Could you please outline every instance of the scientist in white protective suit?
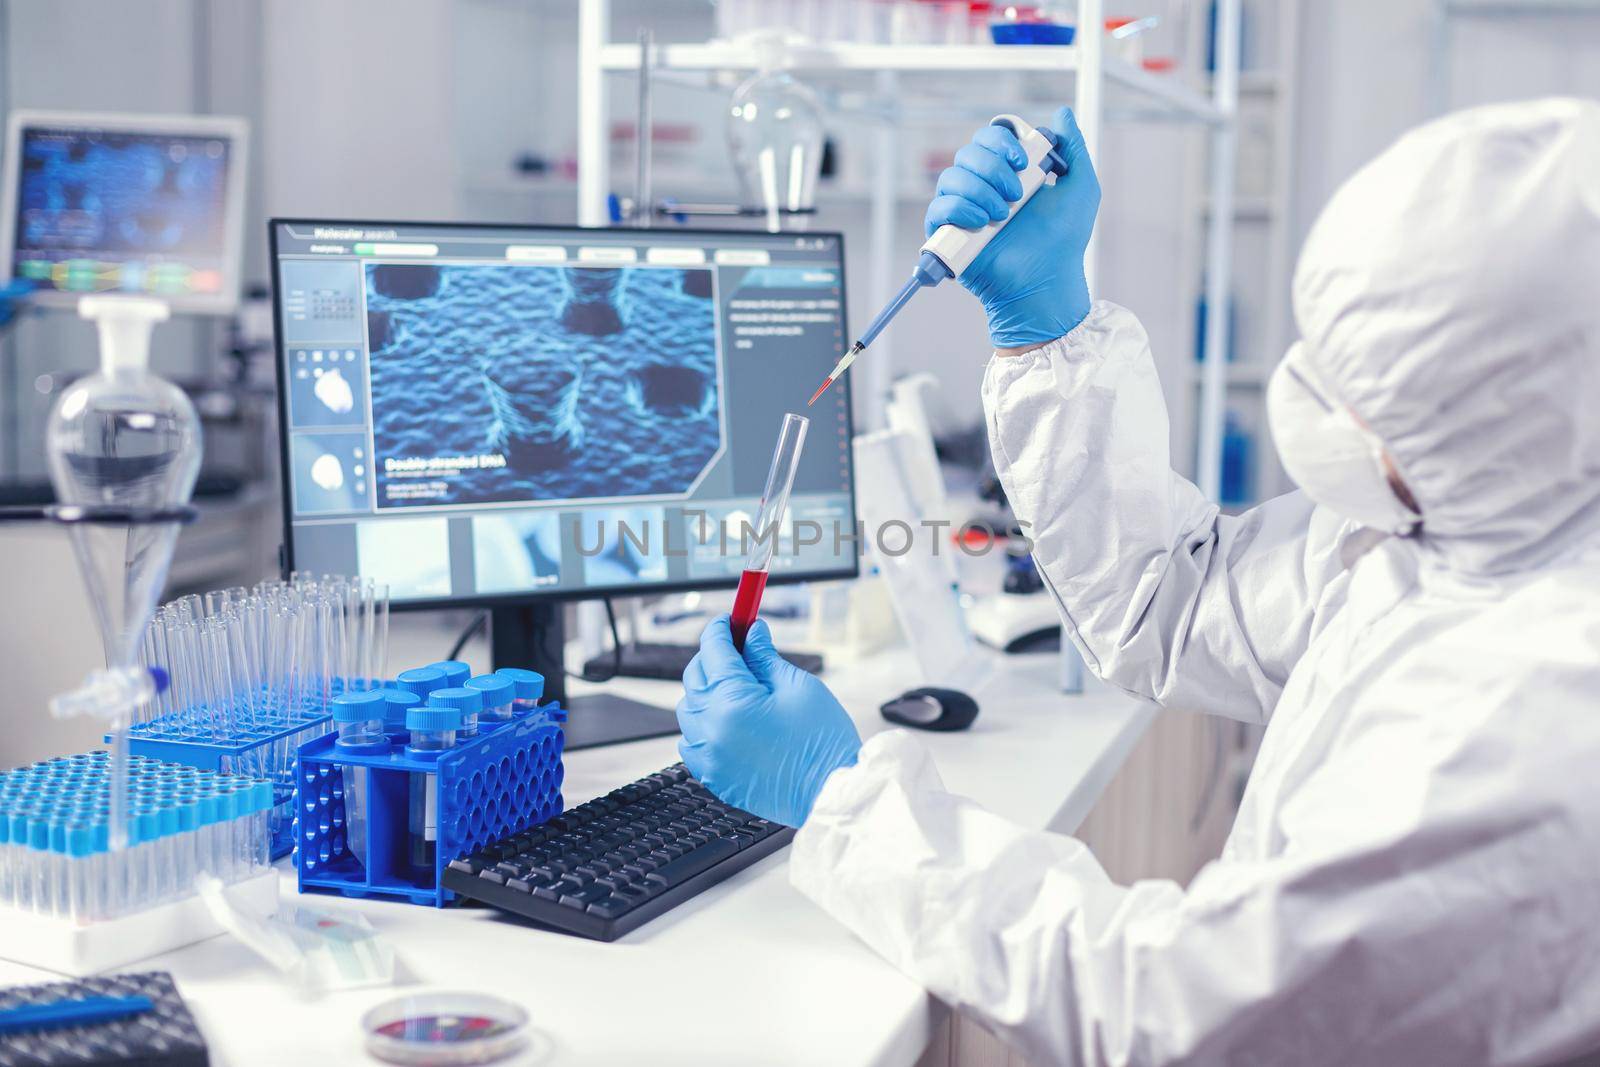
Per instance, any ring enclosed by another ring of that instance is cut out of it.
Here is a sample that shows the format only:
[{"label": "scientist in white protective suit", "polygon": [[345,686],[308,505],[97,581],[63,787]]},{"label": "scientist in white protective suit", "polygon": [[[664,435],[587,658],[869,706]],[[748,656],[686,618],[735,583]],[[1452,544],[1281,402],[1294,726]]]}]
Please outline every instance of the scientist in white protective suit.
[{"label": "scientist in white protective suit", "polygon": [[[1081,263],[1101,193],[1070,112],[1056,117],[1071,172],[1024,207],[1029,225],[1006,227],[962,279],[986,308],[995,349],[981,390],[995,464],[1018,517],[1032,524],[1036,560],[1071,637],[1101,679],[1162,704],[1268,724],[1225,852],[1184,888],[1165,880],[1115,885],[1078,840],[1015,826],[945,789],[923,745],[905,731],[882,732],[865,744],[822,682],[780,660],[759,623],[740,657],[719,619],[685,674],[681,753],[690,770],[721,799],[800,828],[791,853],[792,882],[910,977],[1012,1043],[1036,1064],[1509,1065],[1600,1062],[1600,104],[1559,99],[1460,112],[1409,133],[1337,191],[1307,239],[1292,287],[1300,337],[1271,377],[1266,403],[1275,443],[1300,490],[1230,517],[1169,468],[1168,422],[1145,332],[1129,310],[1088,299]],[[975,227],[1005,214],[1021,152],[1008,132],[986,126],[941,177],[926,223]]]}]

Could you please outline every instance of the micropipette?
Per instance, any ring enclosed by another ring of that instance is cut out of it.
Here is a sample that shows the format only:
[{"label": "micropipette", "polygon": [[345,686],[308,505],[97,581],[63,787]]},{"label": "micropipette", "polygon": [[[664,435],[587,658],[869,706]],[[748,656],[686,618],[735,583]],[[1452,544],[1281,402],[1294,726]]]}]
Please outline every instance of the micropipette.
[{"label": "micropipette", "polygon": [[922,247],[918,263],[912,277],[873,320],[866,330],[844,354],[808,402],[809,407],[848,369],[858,356],[879,335],[919,289],[934,286],[947,278],[960,276],[995,235],[1013,219],[1039,188],[1066,174],[1068,165],[1055,149],[1056,136],[1046,127],[1034,127],[1015,115],[999,115],[990,124],[1010,130],[1017,138],[1027,156],[1027,164],[1017,173],[1022,189],[1020,197],[1011,204],[1008,217],[971,231],[948,223],[939,227]]}]

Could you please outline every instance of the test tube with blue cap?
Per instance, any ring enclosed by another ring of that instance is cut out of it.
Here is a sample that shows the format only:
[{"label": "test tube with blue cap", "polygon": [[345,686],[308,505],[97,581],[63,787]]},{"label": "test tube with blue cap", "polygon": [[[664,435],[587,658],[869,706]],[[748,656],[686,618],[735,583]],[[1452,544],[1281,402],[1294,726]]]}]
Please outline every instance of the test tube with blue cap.
[{"label": "test tube with blue cap", "polygon": [[412,708],[422,706],[423,698],[415,693],[395,687],[389,687],[379,690],[385,701],[384,717],[386,730],[392,734],[404,733],[406,729],[406,714]]},{"label": "test tube with blue cap", "polygon": [[513,713],[520,714],[534,710],[542,699],[544,688],[544,677],[537,672],[519,668],[499,668],[495,674],[508,679],[514,684]]},{"label": "test tube with blue cap", "polygon": [[[389,742],[385,727],[386,700],[383,693],[373,690],[340,693],[331,702],[332,717],[338,734],[335,748],[347,752],[368,754],[388,750]],[[341,768],[344,788],[346,837],[349,850],[364,867],[367,862],[368,770],[362,766],[347,764]]]},{"label": "test tube with blue cap", "polygon": [[481,690],[464,686],[454,686],[433,691],[428,697],[428,705],[432,707],[446,707],[455,709],[460,714],[460,724],[457,730],[457,741],[477,736],[479,732],[479,718],[484,706],[484,695]]},{"label": "test tube with blue cap", "polygon": [[469,678],[464,685],[482,694],[483,706],[481,721],[484,726],[495,726],[513,719],[516,686],[512,679],[498,673]]},{"label": "test tube with blue cap", "polygon": [[188,895],[198,874],[212,874],[229,884],[265,868],[269,843],[266,819],[274,799],[270,782],[214,773],[135,756],[129,758],[123,848],[112,849],[110,829],[110,762],[102,752],[55,759],[0,774],[0,906],[85,923],[112,918]]},{"label": "test tube with blue cap", "polygon": [[458,660],[444,660],[425,665],[424,669],[438,670],[444,675],[448,687],[461,687],[472,675],[472,670],[469,664]]},{"label": "test tube with blue cap", "polygon": [[[437,784],[436,775],[423,772],[412,772],[410,777],[409,822],[413,866],[430,871],[434,868],[438,827]],[[421,760],[437,760],[440,755],[454,747],[461,724],[461,711],[456,707],[432,705],[409,709],[406,720],[410,736],[406,749],[408,755]]]},{"label": "test tube with blue cap", "polygon": [[449,684],[444,673],[436,669],[423,667],[410,669],[400,672],[396,679],[397,687],[402,690],[414,694],[425,702],[429,694],[438,689],[446,688]]}]

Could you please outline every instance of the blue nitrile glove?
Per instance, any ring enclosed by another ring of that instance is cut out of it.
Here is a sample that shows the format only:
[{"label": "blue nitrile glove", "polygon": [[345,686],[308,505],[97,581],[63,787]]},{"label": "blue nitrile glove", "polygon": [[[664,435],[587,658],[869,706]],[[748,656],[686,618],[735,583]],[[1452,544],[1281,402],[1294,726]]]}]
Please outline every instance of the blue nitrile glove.
[{"label": "blue nitrile glove", "polygon": [[861,742],[853,722],[821,680],[784,660],[775,650],[766,622],[758,620],[747,635],[743,657],[734,647],[727,614],[715,618],[703,632],[699,652],[684,671],[685,695],[676,708],[682,736],[678,750],[689,771],[720,800],[766,819],[797,828],[804,822],[827,777],[835,770],[855,764]]},{"label": "blue nitrile glove", "polygon": [[31,280],[15,279],[0,288],[0,327],[4,327],[12,321],[22,306],[22,298],[34,290],[35,285]]},{"label": "blue nitrile glove", "polygon": [[[1087,316],[1091,302],[1082,265],[1100,201],[1100,186],[1071,109],[1063,107],[1054,118],[1056,148],[1068,165],[1068,175],[1037,191],[1015,220],[994,237],[959,279],[981,301],[987,315],[992,343],[997,349],[1044,343],[1066,334]],[[1000,126],[985,126],[956,154],[955,165],[942,172],[924,221],[927,236],[946,223],[973,230],[1006,217],[1011,203],[1022,195],[1016,172],[1027,163],[1024,151],[1014,134]]]}]

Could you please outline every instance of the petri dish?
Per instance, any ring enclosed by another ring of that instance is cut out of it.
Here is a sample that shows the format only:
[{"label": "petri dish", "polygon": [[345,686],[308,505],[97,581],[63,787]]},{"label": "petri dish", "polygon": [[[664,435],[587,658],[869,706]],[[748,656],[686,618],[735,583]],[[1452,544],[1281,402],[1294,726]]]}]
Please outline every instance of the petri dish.
[{"label": "petri dish", "polygon": [[442,992],[418,994],[389,1000],[369,1010],[360,1020],[368,1053],[387,1062],[418,1067],[448,1067],[452,1065],[493,1063],[523,1051],[529,1044],[528,1013],[518,1005],[489,994]]}]

